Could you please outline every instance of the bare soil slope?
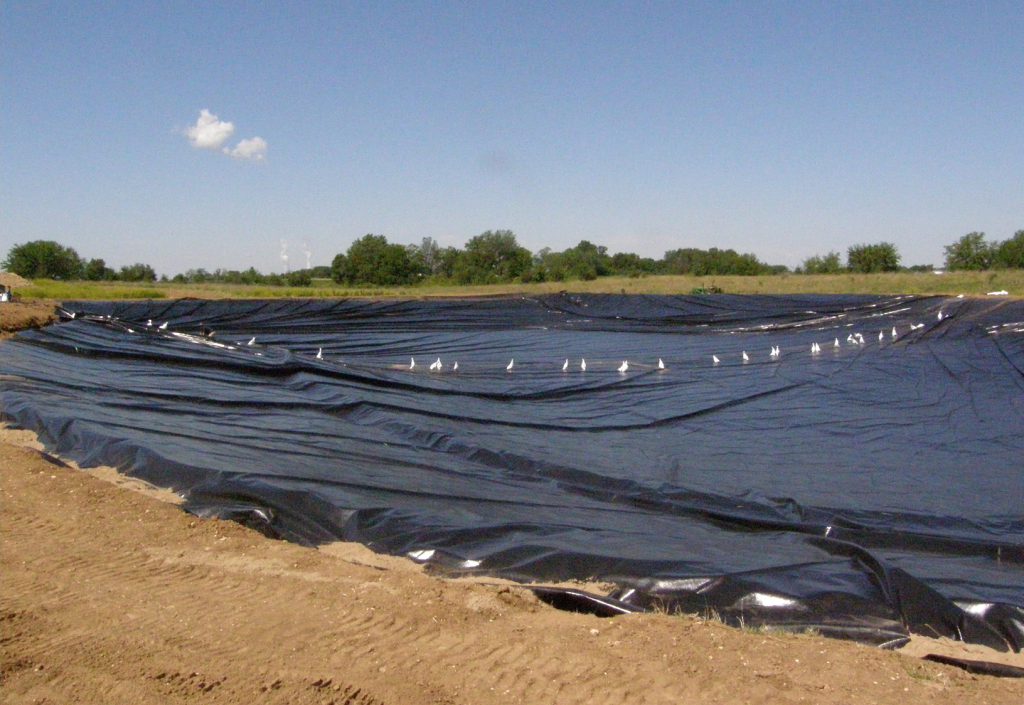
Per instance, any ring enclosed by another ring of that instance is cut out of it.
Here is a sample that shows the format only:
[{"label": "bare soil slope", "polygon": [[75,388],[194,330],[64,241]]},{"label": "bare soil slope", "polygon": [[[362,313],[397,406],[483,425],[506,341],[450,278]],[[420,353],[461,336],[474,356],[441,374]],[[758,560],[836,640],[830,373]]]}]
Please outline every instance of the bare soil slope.
[{"label": "bare soil slope", "polygon": [[0,339],[8,337],[21,330],[42,327],[55,321],[55,302],[43,300],[21,301],[0,303]]}]

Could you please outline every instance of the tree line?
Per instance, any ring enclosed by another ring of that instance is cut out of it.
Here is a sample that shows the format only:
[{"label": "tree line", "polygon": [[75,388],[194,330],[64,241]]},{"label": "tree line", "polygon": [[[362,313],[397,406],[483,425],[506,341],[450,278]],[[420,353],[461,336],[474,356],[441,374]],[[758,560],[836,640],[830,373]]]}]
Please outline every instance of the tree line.
[{"label": "tree line", "polygon": [[[139,263],[123,266],[116,270],[107,266],[103,258],[84,259],[72,248],[53,241],[38,240],[13,246],[0,266],[5,270],[13,272],[28,279],[50,279],[68,281],[118,281],[151,283],[158,280],[158,275],[151,265]],[[282,274],[262,274],[253,268],[244,271],[217,269],[213,273],[199,267],[169,278],[165,275],[159,277],[159,281],[173,281],[179,283],[200,283],[207,282],[293,286],[308,286],[315,277],[330,277],[330,267],[318,267],[312,269]]]},{"label": "tree line", "polygon": [[[976,232],[968,233],[953,243],[944,247],[946,270],[1024,269],[1024,230],[1017,230],[1013,237],[1001,242],[986,242],[984,233]],[[856,245],[848,248],[846,265],[841,264],[839,252],[830,252],[826,255],[818,255],[808,258],[796,269],[794,273],[821,274],[832,274],[846,272],[864,273],[894,271],[929,271],[934,268],[929,265],[920,265],[904,268],[899,265],[900,257],[896,248],[892,243],[883,242],[871,245]]]},{"label": "tree line", "polygon": [[975,270],[1024,268],[1024,230],[1018,230],[1013,237],[1001,242],[987,242],[984,233],[978,232],[968,233],[955,242],[945,247],[946,268],[950,270]]},{"label": "tree line", "polygon": [[[354,241],[345,252],[337,254],[330,265],[281,274],[262,274],[256,270],[192,269],[169,278],[177,283],[214,283],[307,286],[315,279],[328,279],[347,285],[407,286],[426,281],[460,284],[485,284],[511,282],[556,282],[593,279],[605,276],[642,276],[664,274],[703,276],[768,275],[790,272],[786,266],[766,264],[752,254],[726,249],[681,248],[667,251],[660,260],[631,253],[608,253],[608,248],[585,240],[559,253],[546,247],[534,253],[519,244],[512,230],[489,230],[468,240],[464,248],[444,247],[428,236],[418,244],[390,243],[384,234],[368,234]],[[113,270],[101,259],[83,259],[71,248],[52,241],[35,241],[13,246],[1,266],[29,279],[153,282],[159,278],[151,266],[140,262]],[[844,264],[838,251],[809,257],[793,271],[797,274],[861,273],[932,270],[930,264],[903,268],[897,246],[888,242],[849,246]],[[1004,242],[986,242],[984,233],[972,232],[945,247],[946,269],[1024,268],[1024,229]]]},{"label": "tree line", "polygon": [[[752,254],[742,254],[732,250],[688,248],[670,250],[659,260],[630,253],[609,254],[607,248],[584,240],[573,247],[557,253],[546,247],[535,253],[519,246],[512,230],[486,231],[469,240],[463,250],[452,247],[441,248],[432,238],[424,238],[420,245],[391,244],[383,235],[369,234],[355,241],[345,253],[338,254],[332,262],[331,275],[336,282],[350,284],[408,285],[427,278],[463,284],[483,284],[515,281],[528,282],[588,280],[603,276],[641,276],[663,274],[702,276],[729,275],[769,275],[790,272],[786,266],[766,264]],[[904,271],[932,271],[932,265],[901,266],[901,255],[893,243],[857,244],[848,248],[845,265],[838,251],[807,258],[793,273],[801,274],[870,273]],[[1024,267],[1024,231],[1019,231],[1012,239],[991,249],[1004,254],[989,261],[996,266]],[[947,248],[947,269],[957,269],[959,260],[950,258],[949,251],[977,234],[971,234]]]},{"label": "tree line", "polygon": [[486,231],[470,239],[464,249],[440,246],[431,238],[424,238],[419,245],[390,244],[384,235],[369,234],[354,242],[347,252],[336,255],[331,266],[332,277],[336,282],[350,284],[405,285],[428,279],[464,284],[486,284],[502,282],[559,282],[571,280],[591,280],[603,276],[627,276],[636,277],[654,274],[724,275],[769,274],[787,271],[787,267],[765,264],[752,254],[741,254],[733,250],[687,248],[668,251],[660,261],[630,253],[609,254],[607,247],[585,240],[559,253],[545,247],[534,254],[518,244],[515,234],[508,230]]},{"label": "tree line", "polygon": [[150,282],[155,281],[157,276],[153,268],[146,264],[138,263],[124,266],[117,270],[107,267],[103,259],[82,259],[73,248],[64,246],[54,241],[39,241],[30,242],[12,247],[2,264],[2,268],[29,279],[43,278],[47,279],[74,280]]}]

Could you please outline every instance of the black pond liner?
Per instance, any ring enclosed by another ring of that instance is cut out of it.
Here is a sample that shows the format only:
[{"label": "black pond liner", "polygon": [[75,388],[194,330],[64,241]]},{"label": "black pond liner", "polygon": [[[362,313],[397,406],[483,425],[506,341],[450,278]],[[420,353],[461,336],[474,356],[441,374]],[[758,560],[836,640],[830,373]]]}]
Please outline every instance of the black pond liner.
[{"label": "black pond liner", "polygon": [[898,645],[912,632],[1020,651],[1024,635],[1024,301],[935,297],[799,296],[559,296],[444,300],[85,302],[65,304],[70,320],[0,343],[0,412],[7,422],[37,432],[48,449],[85,467],[107,465],[182,494],[193,513],[237,519],[275,537],[312,545],[341,540],[360,542],[379,552],[410,557],[446,574],[499,576],[530,583],[585,579],[618,585],[610,596],[538,587],[540,597],[561,607],[609,615],[647,609],[714,615],[731,624],[805,630],[881,645]]}]

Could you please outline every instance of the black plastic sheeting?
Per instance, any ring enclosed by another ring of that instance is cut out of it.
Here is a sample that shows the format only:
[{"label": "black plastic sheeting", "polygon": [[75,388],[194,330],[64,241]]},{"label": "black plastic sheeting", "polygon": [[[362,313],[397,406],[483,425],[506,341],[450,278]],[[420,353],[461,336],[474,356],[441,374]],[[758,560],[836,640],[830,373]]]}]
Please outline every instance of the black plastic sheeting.
[{"label": "black plastic sheeting", "polygon": [[596,579],[620,586],[605,598],[559,590],[539,592],[552,603],[609,614],[651,608],[715,614],[729,623],[803,629],[877,644],[898,643],[910,631],[1018,650],[1024,645],[1024,301],[990,299],[839,296],[742,297],[556,296],[535,298],[369,301],[70,303],[75,319],[0,343],[0,410],[7,422],[36,431],[50,449],[87,467],[104,464],[184,494],[191,512],[239,519],[271,535],[311,544],[345,539],[424,562],[447,573],[495,575],[527,582]]}]

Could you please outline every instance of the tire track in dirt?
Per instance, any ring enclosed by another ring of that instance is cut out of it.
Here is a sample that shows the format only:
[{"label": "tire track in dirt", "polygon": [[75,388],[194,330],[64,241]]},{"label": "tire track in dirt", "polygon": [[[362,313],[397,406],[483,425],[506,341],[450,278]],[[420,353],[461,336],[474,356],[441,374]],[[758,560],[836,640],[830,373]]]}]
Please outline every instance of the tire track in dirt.
[{"label": "tire track in dirt", "polygon": [[[535,663],[526,644],[488,641],[486,632],[471,632],[454,639],[443,627],[455,605],[450,600],[437,602],[437,629],[417,630],[417,620],[378,605],[360,606],[343,601],[334,603],[330,628],[322,637],[335,645],[334,659],[368,663],[387,673],[387,663],[411,664],[414,671],[441,673],[446,680],[455,680],[467,693],[476,687],[476,675],[463,675],[466,663],[491,675],[495,692],[525,701],[557,699],[563,685],[556,668],[544,673],[543,663]],[[238,581],[237,572],[217,570],[216,561],[184,552],[176,557],[153,558],[138,551],[129,551],[129,561],[110,562],[108,545],[98,552],[70,556],[65,553],[73,542],[62,540],[54,522],[46,522],[49,544],[62,544],[47,548],[45,554],[62,556],[50,565],[50,571],[37,573],[31,583],[15,591],[50,592],[59,589],[63,600],[82,601],[75,586],[86,587],[109,580],[132,602],[145,598],[131,593],[140,585],[152,593],[187,581],[206,602],[219,604],[225,612],[256,597],[258,581]],[[200,631],[181,644],[180,648],[200,649],[214,659],[227,659],[237,652],[233,640],[210,640]],[[299,643],[308,636],[304,626],[292,624],[286,616],[261,623],[261,629],[273,632],[281,643]],[[55,651],[78,650],[89,637],[83,634],[64,634],[53,639],[43,639],[32,656]],[[167,688],[170,681],[164,678],[159,689],[166,697],[195,688],[221,687],[222,680],[212,676],[196,677],[186,687],[178,678],[176,688]],[[603,698],[594,689],[577,687],[578,695],[588,702],[614,702],[615,690],[602,689]],[[159,625],[157,616],[143,614],[126,636],[154,631]],[[54,586],[44,576],[51,572],[76,575],[75,585]],[[498,599],[482,615],[471,610],[465,619],[492,620],[503,605]],[[370,602],[381,593],[372,580],[360,586]],[[455,593],[465,601],[473,595],[474,588],[459,588]],[[287,579],[309,583],[309,577],[293,573]],[[239,633],[248,640],[257,638],[239,624]],[[436,654],[429,665],[424,665],[421,653]],[[590,679],[593,674],[583,671],[573,680]],[[184,607],[187,612],[194,608],[194,596]],[[385,655],[381,643],[389,645]]]},{"label": "tire track in dirt", "polygon": [[[243,673],[228,666],[239,650],[233,639],[223,640],[201,629],[193,615],[201,606],[214,604],[228,611],[229,604],[245,605],[259,590],[259,581],[247,580],[235,572],[218,571],[212,566],[148,556],[138,546],[98,535],[85,544],[74,537],[73,527],[86,519],[58,510],[47,516],[23,514],[28,502],[5,507],[3,564],[19,564],[21,571],[4,571],[0,613],[4,615],[3,680],[9,685],[12,678],[31,681],[28,688],[9,690],[16,697],[19,691],[30,701],[46,697],[60,702],[96,701],[95,694],[83,698],[81,682],[91,680],[105,700],[120,691],[121,678],[110,675],[138,661],[137,656],[160,652],[177,660],[189,661],[189,651],[199,648],[209,668],[187,670],[170,668],[143,680],[149,687],[124,693],[124,702],[183,702],[198,694],[211,695],[217,689],[237,696],[238,702],[260,696],[264,702],[324,702],[325,699],[362,705],[384,703],[367,688],[335,678],[312,678],[305,686],[301,679],[267,678],[264,673]],[[167,630],[167,610],[145,608],[147,600],[160,600],[160,593],[191,585],[169,618],[186,626],[176,640],[155,636]],[[303,636],[302,629],[288,627],[286,620],[263,625],[286,642]],[[19,555],[14,544],[32,543],[31,555]],[[41,613],[30,606],[45,596],[45,609]],[[93,629],[92,624],[115,627],[108,631]],[[236,670],[234,678],[221,674]]]}]

